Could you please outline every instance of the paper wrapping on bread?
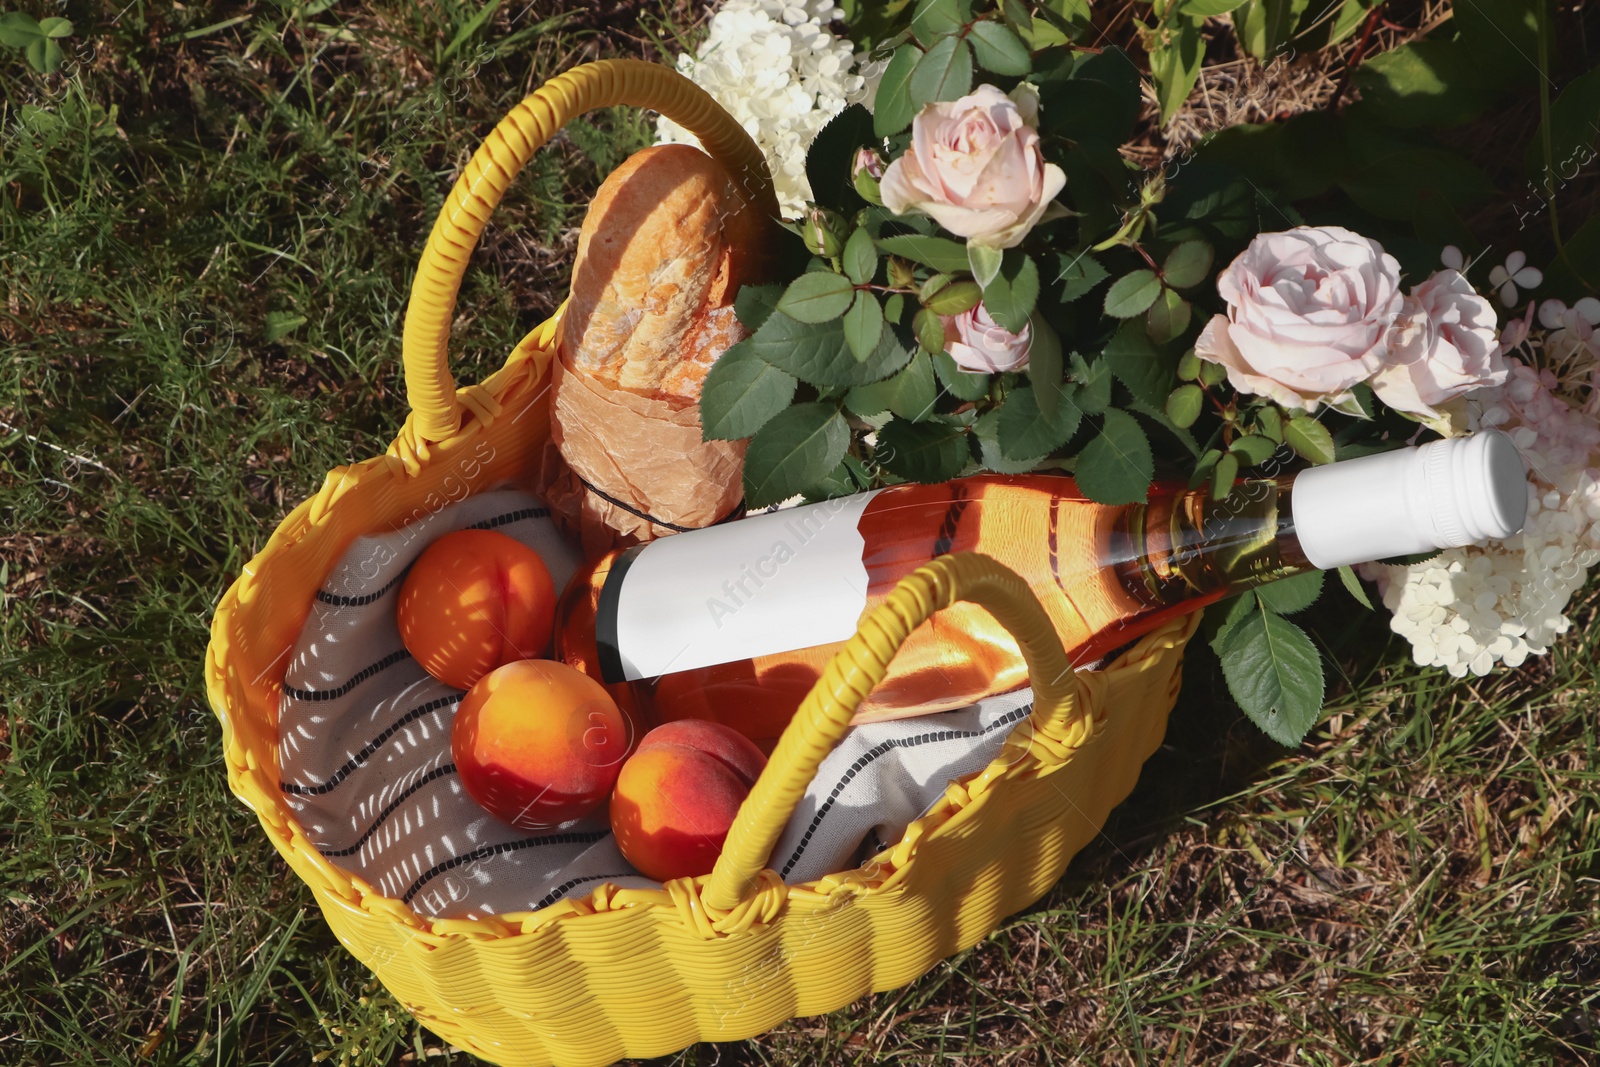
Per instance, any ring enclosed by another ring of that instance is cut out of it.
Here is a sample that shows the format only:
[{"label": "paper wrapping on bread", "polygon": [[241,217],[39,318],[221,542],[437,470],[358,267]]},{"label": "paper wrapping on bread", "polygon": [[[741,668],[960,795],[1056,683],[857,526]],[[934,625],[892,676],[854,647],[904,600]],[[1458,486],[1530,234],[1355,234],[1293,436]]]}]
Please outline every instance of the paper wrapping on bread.
[{"label": "paper wrapping on bread", "polygon": [[741,507],[745,442],[703,441],[697,406],[705,377],[720,354],[746,335],[731,306],[740,285],[756,280],[761,268],[763,217],[740,196],[731,176],[715,160],[691,145],[660,145],[636,153],[604,181],[582,225],[573,273],[572,293],[562,318],[553,383],[552,436],[542,461],[542,492],[557,518],[579,537],[588,556],[681,530],[704,527],[733,516]]}]

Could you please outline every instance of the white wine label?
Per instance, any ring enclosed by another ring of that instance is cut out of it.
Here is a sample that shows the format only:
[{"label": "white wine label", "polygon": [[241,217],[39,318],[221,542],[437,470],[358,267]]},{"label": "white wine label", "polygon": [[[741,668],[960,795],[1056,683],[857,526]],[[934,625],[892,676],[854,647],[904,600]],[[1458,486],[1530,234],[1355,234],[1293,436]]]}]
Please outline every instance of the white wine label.
[{"label": "white wine label", "polygon": [[602,672],[608,681],[653,679],[662,675],[845,640],[854,634],[867,600],[868,580],[859,521],[875,491],[744,518],[735,522],[663,538],[625,553],[611,569],[599,599],[596,626]]}]

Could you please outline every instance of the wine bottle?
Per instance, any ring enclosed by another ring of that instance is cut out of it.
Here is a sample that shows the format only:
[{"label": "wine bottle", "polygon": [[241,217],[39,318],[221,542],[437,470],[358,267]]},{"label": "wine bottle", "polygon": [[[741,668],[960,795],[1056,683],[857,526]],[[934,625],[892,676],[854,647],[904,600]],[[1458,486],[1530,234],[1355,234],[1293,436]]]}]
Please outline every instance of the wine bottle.
[{"label": "wine bottle", "polygon": [[[900,579],[937,555],[965,550],[986,553],[1020,574],[1043,603],[1075,667],[1082,667],[1175,617],[1252,586],[1300,573],[1503,537],[1520,530],[1528,501],[1522,458],[1505,434],[1492,431],[1306,469],[1286,476],[1242,479],[1224,500],[1179,484],[1156,483],[1145,502],[1112,507],[1089,500],[1064,474],[976,475],[933,485],[907,484],[750,517],[608,554],[574,576],[557,607],[556,655],[610,687],[632,707],[660,720],[703,718],[724,722],[761,743],[774,740],[839,646]],[[985,610],[960,602],[936,614],[910,636],[858,713],[860,722],[947,710],[1027,683],[1026,668],[1016,643]]]}]

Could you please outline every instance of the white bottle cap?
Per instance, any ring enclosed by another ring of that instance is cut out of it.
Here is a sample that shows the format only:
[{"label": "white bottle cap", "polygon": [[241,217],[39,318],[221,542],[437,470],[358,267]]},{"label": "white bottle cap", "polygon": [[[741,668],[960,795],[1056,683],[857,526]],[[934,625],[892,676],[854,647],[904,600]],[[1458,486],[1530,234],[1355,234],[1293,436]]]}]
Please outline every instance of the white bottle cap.
[{"label": "white bottle cap", "polygon": [[1528,487],[1523,459],[1506,434],[1492,430],[1306,469],[1295,477],[1291,494],[1291,517],[1306,559],[1322,569],[1505,538],[1521,530],[1527,516]]}]

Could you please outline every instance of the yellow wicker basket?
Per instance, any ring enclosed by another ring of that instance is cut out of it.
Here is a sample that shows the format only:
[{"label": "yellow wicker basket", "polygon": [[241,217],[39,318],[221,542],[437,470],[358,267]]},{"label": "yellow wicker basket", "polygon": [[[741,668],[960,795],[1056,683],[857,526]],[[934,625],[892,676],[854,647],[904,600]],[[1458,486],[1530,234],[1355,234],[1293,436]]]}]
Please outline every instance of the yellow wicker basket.
[{"label": "yellow wicker basket", "polygon": [[[224,596],[214,617],[205,670],[209,696],[221,724],[229,785],[259,818],[270,841],[309,887],[336,935],[426,1027],[474,1054],[501,1064],[600,1065],[623,1057],[667,1054],[698,1041],[749,1038],[791,1017],[829,1012],[867,993],[901,986],[991,932],[1004,917],[1041,897],[1129,791],[1163,734],[1194,616],[1150,634],[1104,671],[1074,676],[1040,606],[1017,576],[982,556],[944,556],[901,584],[828,668],[783,736],[708,878],[675,880],[659,890],[601,889],[542,909],[483,920],[431,920],[328,862],[307,840],[279,790],[277,718],[285,666],[322,581],[355,537],[392,529],[507,478],[528,480],[549,430],[545,396],[558,316],[530,333],[486,382],[457,389],[445,361],[454,302],[472,249],[513,176],[565,121],[596,106],[627,105],[653,108],[691,129],[759,201],[777,210],[764,162],[746,133],[700,89],[666,68],[640,62],[605,61],[570,70],[527,98],[490,134],[452,190],[422,254],[405,322],[403,352],[411,415],[385,454],[329,473],[319,493],[293,510]],[[765,865],[768,853],[807,783],[908,632],[934,611],[959,599],[975,600],[1009,628],[1026,650],[1037,704],[988,769],[957,784],[893,846],[859,869],[788,887]]]}]

